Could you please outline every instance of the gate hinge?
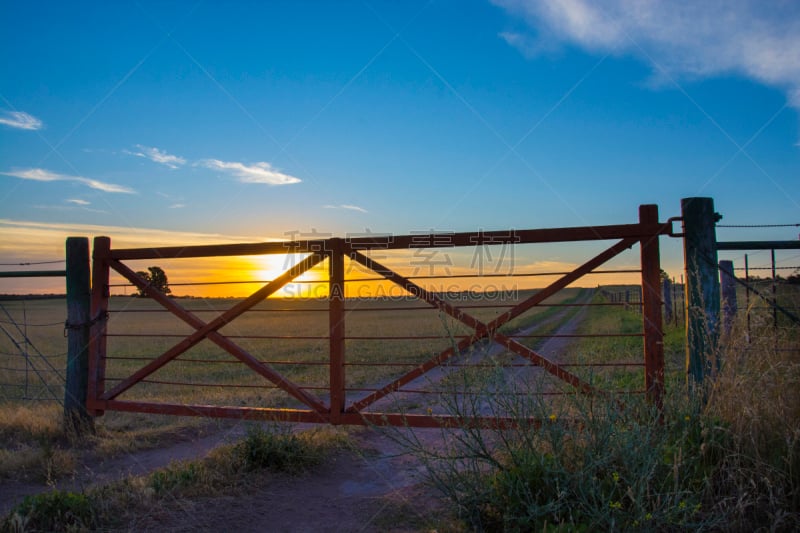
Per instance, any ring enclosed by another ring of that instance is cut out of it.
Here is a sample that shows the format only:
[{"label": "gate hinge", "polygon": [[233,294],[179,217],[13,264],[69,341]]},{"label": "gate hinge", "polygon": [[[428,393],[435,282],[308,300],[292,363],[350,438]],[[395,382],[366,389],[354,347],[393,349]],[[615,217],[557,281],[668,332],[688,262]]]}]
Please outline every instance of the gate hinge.
[{"label": "gate hinge", "polygon": [[672,227],[673,222],[678,221],[683,221],[683,217],[679,216],[675,216],[677,217],[672,217],[667,220],[667,224],[671,225],[670,226],[670,230],[668,234],[668,236],[673,237],[684,237],[685,233],[681,232],[675,232]]}]

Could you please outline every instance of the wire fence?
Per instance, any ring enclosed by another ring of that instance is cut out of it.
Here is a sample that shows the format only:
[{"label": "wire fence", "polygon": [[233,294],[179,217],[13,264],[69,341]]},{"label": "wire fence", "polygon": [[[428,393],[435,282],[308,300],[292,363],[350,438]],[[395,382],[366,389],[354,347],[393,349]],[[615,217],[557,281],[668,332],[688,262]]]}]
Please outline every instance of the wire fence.
[{"label": "wire fence", "polygon": [[[800,247],[796,241],[739,241],[718,243],[721,248],[719,264],[713,264],[719,272],[721,283],[721,301],[722,343],[728,351],[752,352],[756,346],[764,351],[758,357],[767,357],[779,361],[793,360],[800,356]],[[798,227],[800,224],[761,224],[728,226],[743,228],[761,228]]]},{"label": "wire fence", "polygon": [[63,298],[17,297],[13,299],[0,300],[0,401],[42,401],[63,403],[67,354],[67,343],[64,333],[66,306]]}]

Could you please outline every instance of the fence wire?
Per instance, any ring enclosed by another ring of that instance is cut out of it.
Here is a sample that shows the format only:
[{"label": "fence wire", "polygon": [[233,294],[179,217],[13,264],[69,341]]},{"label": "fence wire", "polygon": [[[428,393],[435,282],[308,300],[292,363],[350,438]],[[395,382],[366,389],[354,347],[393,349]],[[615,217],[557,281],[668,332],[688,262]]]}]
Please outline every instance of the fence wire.
[{"label": "fence wire", "polygon": [[[66,340],[63,334],[65,307],[62,299],[16,299],[8,301],[0,301],[0,401],[53,401],[63,404],[66,361]],[[61,320],[55,321],[57,315]]]}]

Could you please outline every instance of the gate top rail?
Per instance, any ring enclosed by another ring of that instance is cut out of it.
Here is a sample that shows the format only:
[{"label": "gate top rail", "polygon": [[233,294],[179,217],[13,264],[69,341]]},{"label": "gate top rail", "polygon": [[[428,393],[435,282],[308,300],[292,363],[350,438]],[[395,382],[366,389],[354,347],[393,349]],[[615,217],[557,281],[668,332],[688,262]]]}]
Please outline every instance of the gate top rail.
[{"label": "gate top rail", "polygon": [[[439,232],[397,236],[381,234],[373,236],[348,237],[340,240],[351,250],[429,248],[443,248],[507,244],[524,244],[640,238],[671,234],[671,223],[659,223],[629,224],[559,228],[466,232]],[[159,259],[299,253],[326,253],[330,251],[330,239],[317,239],[255,243],[160,247],[150,248],[110,249],[110,259],[119,260]]]}]

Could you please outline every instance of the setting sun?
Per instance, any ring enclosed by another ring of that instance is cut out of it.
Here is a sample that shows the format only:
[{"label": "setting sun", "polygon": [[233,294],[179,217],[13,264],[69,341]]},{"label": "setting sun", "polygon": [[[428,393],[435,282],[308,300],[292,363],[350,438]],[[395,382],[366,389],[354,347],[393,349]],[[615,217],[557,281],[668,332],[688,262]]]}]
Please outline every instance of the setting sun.
[{"label": "setting sun", "polygon": [[[306,254],[276,254],[251,257],[252,265],[248,274],[254,281],[264,283],[274,280],[305,258]],[[324,264],[306,272],[296,278],[297,283],[288,283],[273,295],[279,297],[302,297],[327,296],[326,283],[312,283],[318,281],[325,281]]]}]

